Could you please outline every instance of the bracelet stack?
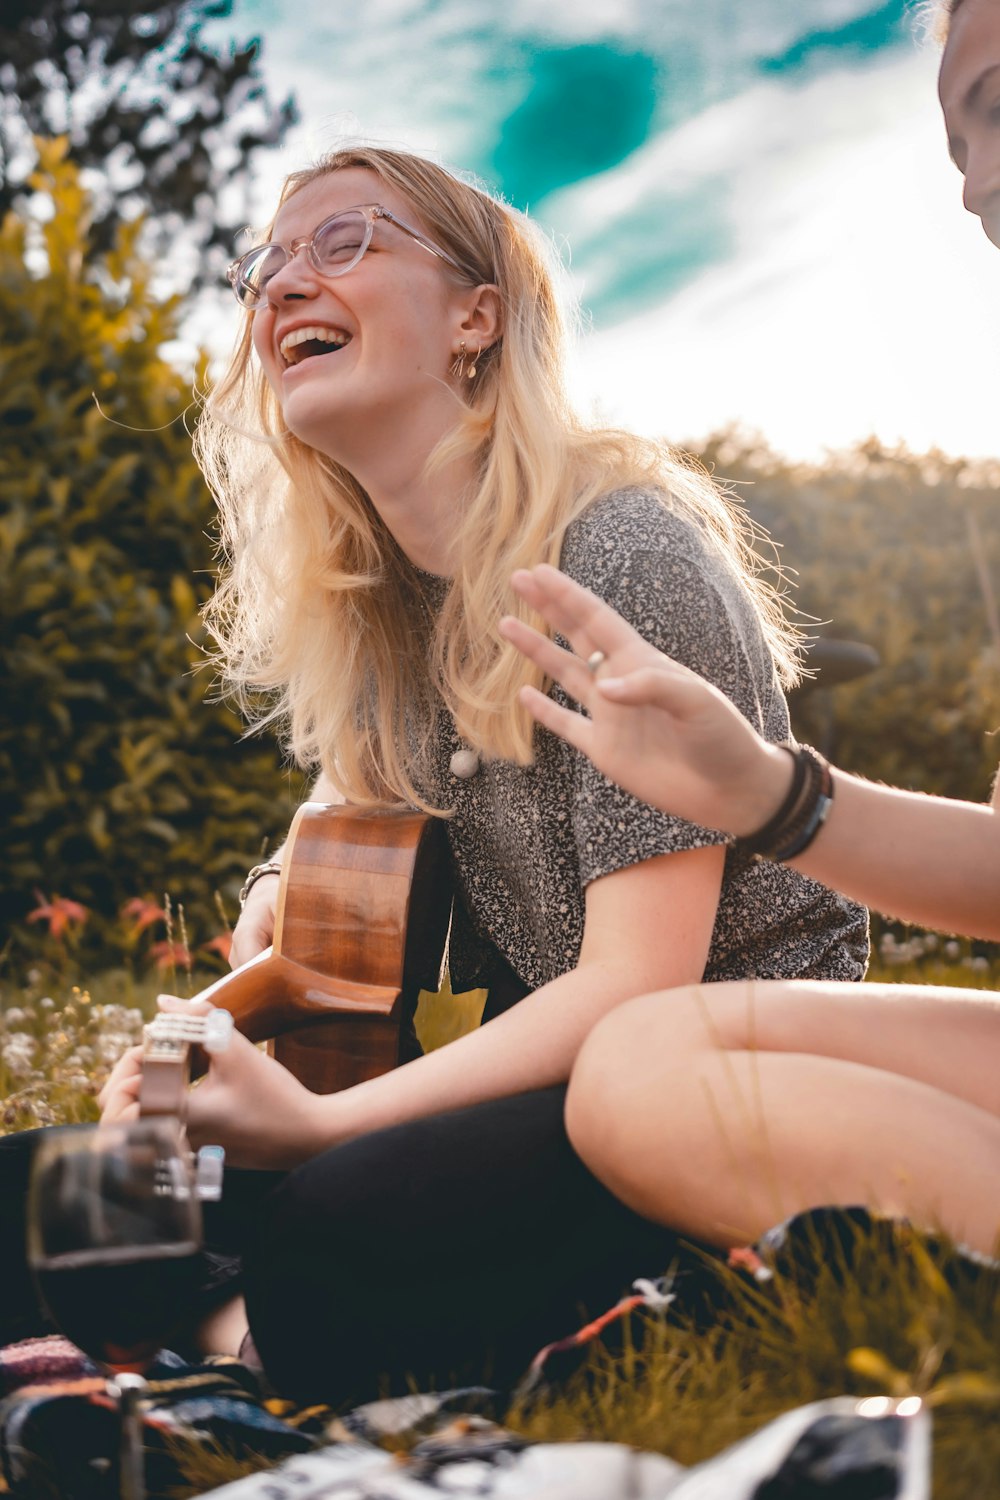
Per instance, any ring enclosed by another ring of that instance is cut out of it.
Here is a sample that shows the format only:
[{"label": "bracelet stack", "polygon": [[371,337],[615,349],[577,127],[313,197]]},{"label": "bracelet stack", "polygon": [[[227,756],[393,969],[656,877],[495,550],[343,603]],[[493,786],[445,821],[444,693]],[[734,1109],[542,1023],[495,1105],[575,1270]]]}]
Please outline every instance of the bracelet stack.
[{"label": "bracelet stack", "polygon": [[799,855],[812,843],[826,819],[833,801],[834,785],[829,763],[818,752],[808,745],[784,744],[780,747],[787,751],[794,761],[793,779],[787,795],[773,817],[754,834],[736,840],[735,847],[738,853],[783,863]]},{"label": "bracelet stack", "polygon": [[248,873],[238,896],[241,910],[245,905],[247,898],[254,884],[265,875],[275,874],[280,876],[282,868],[280,861],[268,860],[253,867]]}]

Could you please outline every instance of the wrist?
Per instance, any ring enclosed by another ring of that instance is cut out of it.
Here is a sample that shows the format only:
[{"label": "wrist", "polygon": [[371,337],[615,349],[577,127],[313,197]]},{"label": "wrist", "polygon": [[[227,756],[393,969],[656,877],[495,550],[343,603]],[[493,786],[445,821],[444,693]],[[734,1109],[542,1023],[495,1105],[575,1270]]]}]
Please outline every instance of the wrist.
[{"label": "wrist", "polygon": [[790,743],[780,747],[790,758],[793,770],[790,788],[777,810],[765,824],[753,832],[737,839],[736,850],[743,855],[783,862],[793,859],[809,847],[821,829],[832,805],[834,790],[831,768],[823,756],[809,745]]},{"label": "wrist", "polygon": [[251,868],[246,877],[243,885],[238,894],[238,898],[241,910],[245,907],[248,897],[258,881],[270,876],[276,876],[280,877],[282,869],[280,861],[272,859],[263,862]]},{"label": "wrist", "polygon": [[740,786],[739,803],[725,829],[740,838],[747,838],[768,823],[774,816],[790,792],[795,772],[794,758],[779,744],[761,743],[749,775]]}]

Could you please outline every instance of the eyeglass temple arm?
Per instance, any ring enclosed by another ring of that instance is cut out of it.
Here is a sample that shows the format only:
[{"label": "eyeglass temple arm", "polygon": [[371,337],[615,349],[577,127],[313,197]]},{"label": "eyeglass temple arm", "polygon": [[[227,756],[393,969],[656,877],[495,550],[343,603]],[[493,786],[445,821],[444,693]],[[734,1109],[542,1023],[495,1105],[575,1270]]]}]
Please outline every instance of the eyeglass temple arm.
[{"label": "eyeglass temple arm", "polygon": [[446,252],[433,244],[408,225],[386,209],[379,207],[376,212],[375,217],[386,219],[405,232],[428,252],[445,261],[464,276],[468,276],[468,271]]}]

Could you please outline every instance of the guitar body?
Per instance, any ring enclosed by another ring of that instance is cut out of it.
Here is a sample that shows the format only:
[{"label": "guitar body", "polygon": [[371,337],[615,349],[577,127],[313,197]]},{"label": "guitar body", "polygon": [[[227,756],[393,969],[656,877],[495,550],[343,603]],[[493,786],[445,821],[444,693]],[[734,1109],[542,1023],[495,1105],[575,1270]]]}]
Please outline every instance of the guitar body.
[{"label": "guitar body", "polygon": [[[332,1092],[388,1071],[415,1050],[411,1027],[421,976],[439,973],[450,917],[452,890],[451,864],[443,822],[410,812],[356,810],[347,807],[304,804],[293,822],[279,891],[273,953],[311,974],[329,976],[329,985],[315,1024],[298,1024],[275,1035],[270,1050],[307,1088],[320,1093]],[[313,983],[309,999],[319,998]],[[337,984],[348,979],[352,989]]]},{"label": "guitar body", "polygon": [[384,1073],[416,1051],[411,1024],[422,977],[438,973],[450,919],[453,875],[442,821],[405,810],[361,810],[345,806],[305,803],[296,813],[282,860],[273,947],[204,990],[198,997],[232,1013],[237,1028],[253,1041],[268,1041],[273,1055],[313,1092],[330,1093]]}]

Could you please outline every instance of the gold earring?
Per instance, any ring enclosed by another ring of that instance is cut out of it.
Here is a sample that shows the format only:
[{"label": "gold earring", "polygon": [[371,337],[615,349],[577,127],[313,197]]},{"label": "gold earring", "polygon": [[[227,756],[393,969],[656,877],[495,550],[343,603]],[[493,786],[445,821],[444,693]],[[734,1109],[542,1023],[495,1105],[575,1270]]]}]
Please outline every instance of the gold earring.
[{"label": "gold earring", "polygon": [[467,355],[467,348],[466,343],[463,339],[460,344],[460,349],[451,366],[451,373],[461,380],[465,374],[465,366]]},{"label": "gold earring", "polygon": [[471,356],[471,363],[466,375],[468,380],[472,380],[476,377],[477,371],[477,362],[482,353],[481,347],[476,353]]}]

